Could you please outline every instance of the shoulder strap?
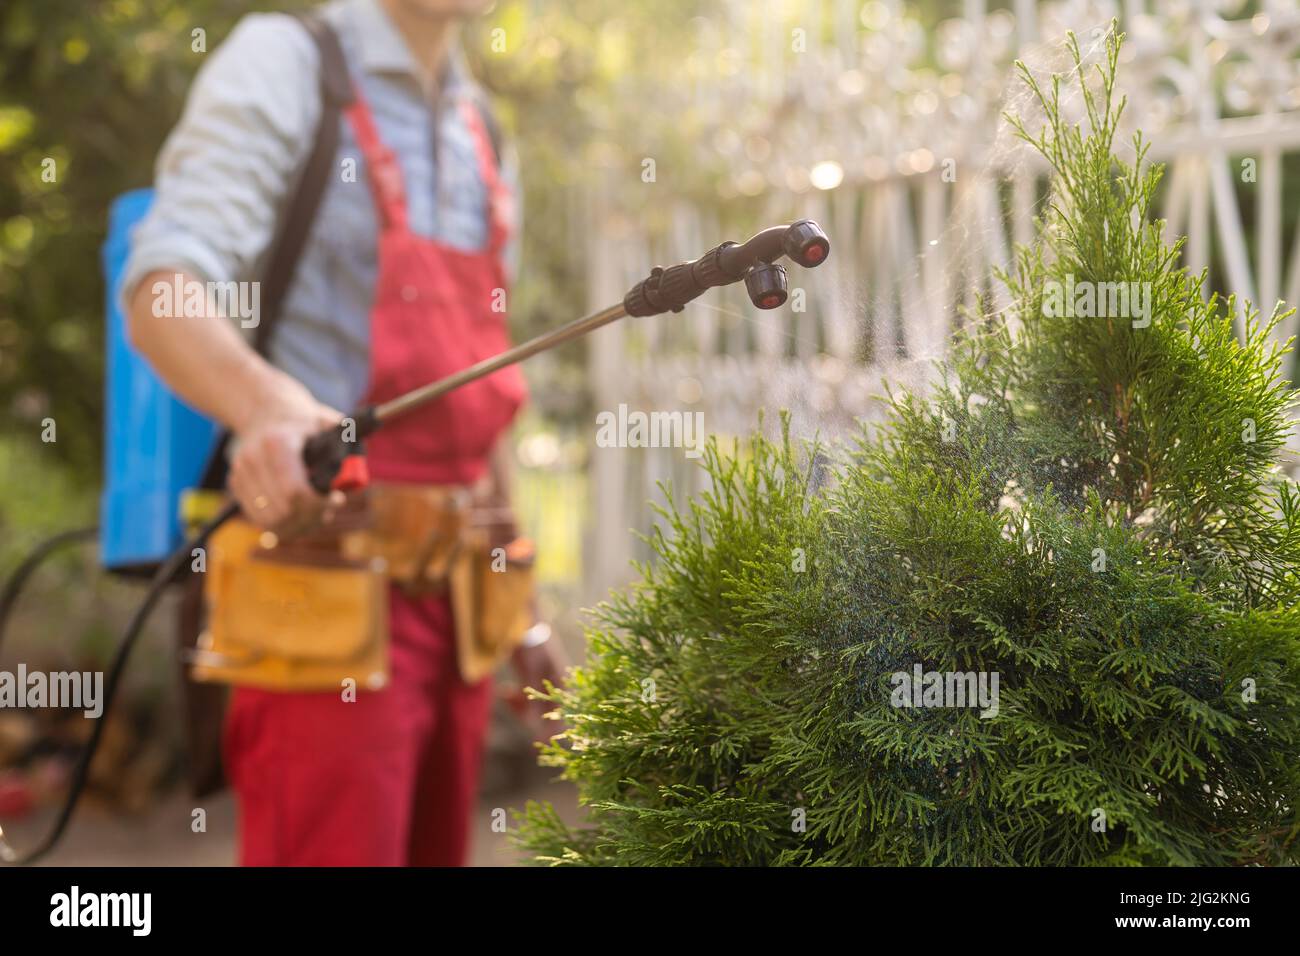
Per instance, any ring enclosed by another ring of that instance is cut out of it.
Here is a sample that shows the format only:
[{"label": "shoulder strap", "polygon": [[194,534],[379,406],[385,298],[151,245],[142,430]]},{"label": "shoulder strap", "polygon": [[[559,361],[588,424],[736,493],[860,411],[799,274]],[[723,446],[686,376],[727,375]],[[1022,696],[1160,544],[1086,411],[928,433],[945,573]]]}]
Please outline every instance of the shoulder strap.
[{"label": "shoulder strap", "polygon": [[[299,178],[298,186],[277,226],[262,279],[260,322],[254,334],[254,348],[264,356],[269,349],[272,331],[280,316],[284,300],[332,173],[338,145],[340,120],[343,110],[353,99],[352,85],[344,55],[336,33],[320,16],[307,12],[293,14],[308,32],[317,48],[320,62],[319,82],[322,104],[312,150]],[[229,432],[222,432],[209,458],[200,485],[205,488],[221,488],[225,486],[227,466],[226,453],[230,438]]]},{"label": "shoulder strap", "polygon": [[269,347],[271,332],[280,315],[284,300],[333,169],[339,138],[339,121],[342,111],[353,99],[352,88],[346,62],[336,33],[322,17],[308,13],[296,13],[295,17],[306,29],[317,47],[320,63],[321,112],[312,150],[300,176],[298,187],[278,225],[262,280],[261,301],[261,320],[255,334],[254,345],[264,355]]}]

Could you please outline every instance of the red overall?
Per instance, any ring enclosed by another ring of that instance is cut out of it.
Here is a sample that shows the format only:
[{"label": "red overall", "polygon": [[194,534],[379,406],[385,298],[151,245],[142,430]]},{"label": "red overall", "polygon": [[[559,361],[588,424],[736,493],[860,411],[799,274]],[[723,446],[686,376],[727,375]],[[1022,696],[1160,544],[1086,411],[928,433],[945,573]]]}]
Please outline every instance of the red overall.
[{"label": "red overall", "polygon": [[[465,861],[480,761],[491,701],[491,680],[468,686],[458,676],[450,605],[446,597],[412,598],[394,588],[391,593],[391,683],[379,692],[358,691],[356,702],[345,702],[340,693],[271,692],[239,687],[234,693],[226,727],[225,754],[229,775],[239,799],[242,865],[459,865]],[[500,256],[508,231],[504,207],[511,199],[498,177],[493,150],[477,105],[465,99],[461,111],[476,140],[480,170],[490,195],[488,248],[470,254],[417,235],[410,230],[400,167],[378,135],[370,111],[359,93],[347,116],[363,154],[380,219],[379,272],[371,320],[371,382],[367,402],[380,402],[509,347],[504,313],[505,279]],[[446,396],[440,402],[386,426],[367,444],[370,472],[378,481],[468,485],[485,473],[489,451],[526,398],[519,369],[510,368]]]}]

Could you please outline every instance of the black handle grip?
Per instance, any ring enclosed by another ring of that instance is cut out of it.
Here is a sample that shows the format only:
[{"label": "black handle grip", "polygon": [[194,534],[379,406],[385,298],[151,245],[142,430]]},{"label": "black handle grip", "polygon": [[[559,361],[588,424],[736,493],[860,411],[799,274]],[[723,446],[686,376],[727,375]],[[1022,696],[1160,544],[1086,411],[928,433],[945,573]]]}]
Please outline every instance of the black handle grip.
[{"label": "black handle grip", "polygon": [[302,455],[310,484],[319,494],[326,494],[334,488],[336,481],[348,460],[364,455],[364,441],[379,425],[373,408],[366,408],[343,420],[339,424],[311,436],[304,444]]},{"label": "black handle grip", "polygon": [[624,297],[624,306],[628,315],[635,316],[653,315],[668,311],[679,311],[689,302],[710,288],[729,284],[742,278],[741,274],[733,274],[722,267],[722,255],[737,244],[733,242],[724,242],[698,259],[678,264],[667,268],[655,267],[647,278],[637,283]]}]

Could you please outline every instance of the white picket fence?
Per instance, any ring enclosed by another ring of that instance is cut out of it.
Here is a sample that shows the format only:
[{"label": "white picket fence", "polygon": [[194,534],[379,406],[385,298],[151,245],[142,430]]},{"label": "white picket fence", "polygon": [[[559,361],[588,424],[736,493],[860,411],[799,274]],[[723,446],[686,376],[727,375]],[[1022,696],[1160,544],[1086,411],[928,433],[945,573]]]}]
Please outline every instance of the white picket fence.
[{"label": "white picket fence", "polygon": [[[592,336],[589,355],[596,409],[702,411],[707,430],[726,437],[751,431],[761,410],[790,409],[798,433],[836,436],[874,414],[883,385],[924,383],[964,304],[980,291],[1001,302],[989,268],[1007,264],[1015,244],[1030,240],[1044,171],[1010,143],[1002,111],[1025,106],[1011,63],[1023,57],[1035,71],[1065,68],[1061,39],[1072,28],[1085,49],[1095,48],[1113,16],[1128,35],[1119,75],[1130,127],[1144,130],[1151,159],[1167,164],[1163,214],[1171,236],[1186,234],[1185,264],[1215,268],[1223,286],[1256,303],[1300,302],[1300,235],[1283,236],[1283,214],[1285,156],[1300,152],[1300,7],[1295,0],[1266,0],[1261,4],[1198,2],[1013,2],[1011,12],[968,0],[963,17],[926,31],[897,3],[809,0],[793,12],[778,0],[731,0],[702,28],[697,55],[706,63],[741,59],[724,77],[702,84],[696,103],[717,135],[701,138],[701,150],[734,151],[737,175],[727,192],[748,198],[755,226],[807,216],[818,220],[832,237],[832,258],[815,273],[791,267],[791,285],[806,294],[806,310],[757,311],[739,286],[711,293],[678,315],[626,320]],[[678,449],[600,448],[593,441],[584,591],[592,599],[628,577],[628,559],[644,555],[630,529],[647,529],[659,480],[687,491],[699,488],[701,470]],[[614,182],[586,183],[578,216],[588,237],[590,307],[612,303],[652,265],[694,256],[728,235],[710,212],[663,193],[675,210],[671,235],[648,235],[619,208]],[[1247,241],[1240,195],[1252,201],[1256,234]],[[766,106],[737,111],[736,102]],[[1280,334],[1297,331],[1293,317]]]}]

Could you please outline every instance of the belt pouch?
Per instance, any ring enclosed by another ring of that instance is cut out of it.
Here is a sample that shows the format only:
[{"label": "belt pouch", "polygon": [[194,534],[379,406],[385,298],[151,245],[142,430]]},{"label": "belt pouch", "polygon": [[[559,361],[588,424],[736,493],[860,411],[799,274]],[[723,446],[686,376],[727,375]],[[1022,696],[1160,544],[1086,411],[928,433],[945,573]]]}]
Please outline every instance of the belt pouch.
[{"label": "belt pouch", "polygon": [[458,664],[462,678],[471,685],[490,675],[518,645],[533,622],[535,548],[529,539],[519,538],[502,545],[492,546],[486,532],[474,530],[467,533],[465,543],[451,567],[449,579],[457,642]]},{"label": "belt pouch", "polygon": [[351,560],[340,555],[337,535],[325,535],[285,544],[241,519],[233,519],[215,533],[208,544],[204,594],[208,609],[208,625],[191,657],[193,679],[285,691],[339,690],[347,686],[379,690],[388,680],[388,595],[382,560]]}]

